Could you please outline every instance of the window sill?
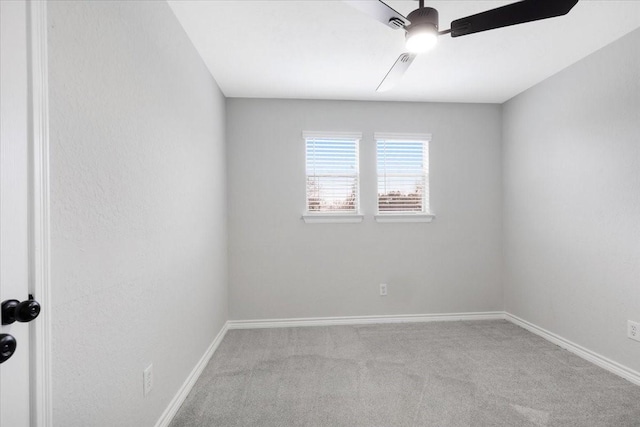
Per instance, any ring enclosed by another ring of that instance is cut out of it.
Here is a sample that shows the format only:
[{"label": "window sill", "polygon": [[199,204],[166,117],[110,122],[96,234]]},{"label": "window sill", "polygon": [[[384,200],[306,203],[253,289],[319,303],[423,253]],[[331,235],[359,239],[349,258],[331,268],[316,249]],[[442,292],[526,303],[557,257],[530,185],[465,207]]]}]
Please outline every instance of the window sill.
[{"label": "window sill", "polygon": [[359,223],[363,221],[364,216],[357,214],[305,214],[301,216],[305,223],[309,224],[320,223]]},{"label": "window sill", "polygon": [[401,222],[422,223],[427,223],[432,222],[436,215],[430,214],[375,214],[375,220],[380,223],[397,223]]}]

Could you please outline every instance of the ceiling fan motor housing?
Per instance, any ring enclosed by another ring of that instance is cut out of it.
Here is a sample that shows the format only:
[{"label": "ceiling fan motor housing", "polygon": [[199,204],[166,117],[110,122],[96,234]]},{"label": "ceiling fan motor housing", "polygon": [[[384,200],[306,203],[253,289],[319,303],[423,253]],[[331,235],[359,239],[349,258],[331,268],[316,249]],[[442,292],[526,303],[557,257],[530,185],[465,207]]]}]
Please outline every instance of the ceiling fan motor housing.
[{"label": "ceiling fan motor housing", "polygon": [[412,23],[406,27],[406,37],[409,38],[413,33],[425,31],[429,31],[437,33],[439,28],[439,15],[436,9],[429,7],[425,7],[414,10],[406,18]]}]

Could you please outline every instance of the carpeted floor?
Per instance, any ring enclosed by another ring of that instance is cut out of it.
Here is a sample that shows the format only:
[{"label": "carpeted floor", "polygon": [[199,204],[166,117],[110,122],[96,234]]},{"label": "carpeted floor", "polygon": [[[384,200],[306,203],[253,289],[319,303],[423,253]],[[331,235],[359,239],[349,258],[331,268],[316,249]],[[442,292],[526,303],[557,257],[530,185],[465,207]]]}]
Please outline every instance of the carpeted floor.
[{"label": "carpeted floor", "polygon": [[171,427],[194,426],[383,426],[388,427],[411,426],[574,426],[578,427],[597,426],[617,427],[640,426],[640,388],[506,321],[474,321],[352,326],[310,327],[229,331],[172,423]]}]

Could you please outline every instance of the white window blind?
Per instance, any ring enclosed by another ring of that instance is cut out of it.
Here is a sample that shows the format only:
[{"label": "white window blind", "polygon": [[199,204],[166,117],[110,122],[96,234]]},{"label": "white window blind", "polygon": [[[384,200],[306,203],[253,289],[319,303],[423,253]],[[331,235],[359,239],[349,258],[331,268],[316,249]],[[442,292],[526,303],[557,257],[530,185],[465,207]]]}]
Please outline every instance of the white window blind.
[{"label": "white window blind", "polygon": [[411,137],[376,135],[378,188],[378,214],[424,214],[429,213],[428,146],[429,135]]},{"label": "white window blind", "polygon": [[306,153],[306,210],[308,214],[357,214],[359,210],[359,186],[358,145],[360,137],[356,135],[317,135],[305,133]]}]

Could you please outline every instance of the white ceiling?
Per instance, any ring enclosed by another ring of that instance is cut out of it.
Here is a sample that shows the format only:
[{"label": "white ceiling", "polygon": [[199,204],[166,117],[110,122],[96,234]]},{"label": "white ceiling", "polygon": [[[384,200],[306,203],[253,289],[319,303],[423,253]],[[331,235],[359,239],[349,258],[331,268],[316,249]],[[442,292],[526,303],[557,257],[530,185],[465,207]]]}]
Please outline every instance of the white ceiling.
[{"label": "white ceiling", "polygon": [[[419,55],[396,88],[384,93],[376,93],[375,89],[404,48],[404,32],[393,30],[339,0],[237,1],[169,0],[169,4],[227,97],[330,99],[501,103],[635,29],[640,27],[640,1],[582,0],[565,16],[454,38],[441,36],[435,50]],[[426,6],[437,8],[440,14],[440,30],[447,29],[452,20],[513,2],[509,1],[426,1]],[[406,15],[418,7],[417,1],[387,1],[391,7]]]}]

